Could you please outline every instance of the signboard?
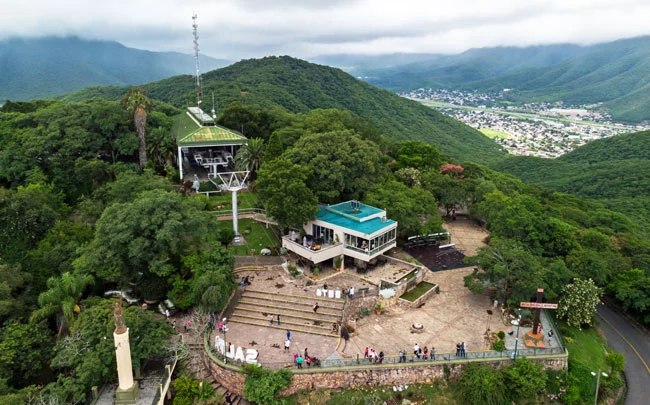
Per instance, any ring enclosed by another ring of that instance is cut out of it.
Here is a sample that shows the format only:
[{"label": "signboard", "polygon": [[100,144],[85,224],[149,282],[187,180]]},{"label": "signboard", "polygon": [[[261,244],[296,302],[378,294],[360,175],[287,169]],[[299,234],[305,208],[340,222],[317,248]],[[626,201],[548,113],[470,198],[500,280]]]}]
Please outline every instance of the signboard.
[{"label": "signboard", "polygon": [[520,307],[525,308],[529,308],[550,309],[556,309],[558,308],[558,304],[545,303],[527,302],[520,302]]}]

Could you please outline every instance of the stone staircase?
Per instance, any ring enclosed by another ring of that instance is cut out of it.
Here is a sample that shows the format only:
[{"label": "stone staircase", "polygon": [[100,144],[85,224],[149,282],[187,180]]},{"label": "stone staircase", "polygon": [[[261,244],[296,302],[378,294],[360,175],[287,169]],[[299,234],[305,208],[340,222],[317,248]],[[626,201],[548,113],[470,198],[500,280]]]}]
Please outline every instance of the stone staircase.
[{"label": "stone staircase", "polygon": [[[341,319],[344,305],[344,299],[332,299],[320,297],[295,295],[276,292],[268,292],[260,290],[246,289],[228,321],[258,326],[263,326],[275,329],[279,328],[296,332],[306,333],[331,337],[336,335],[332,332],[332,324]],[[274,315],[274,324],[269,324],[268,315]],[[319,306],[317,313],[313,313],[313,305],[317,302]],[[277,314],[281,316],[281,326],[277,325]]]}]

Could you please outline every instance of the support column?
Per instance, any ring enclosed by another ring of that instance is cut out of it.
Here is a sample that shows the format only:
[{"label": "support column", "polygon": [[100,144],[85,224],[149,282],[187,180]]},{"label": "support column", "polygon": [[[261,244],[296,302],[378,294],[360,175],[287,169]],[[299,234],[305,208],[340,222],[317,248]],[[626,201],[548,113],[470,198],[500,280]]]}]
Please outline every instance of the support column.
[{"label": "support column", "polygon": [[123,312],[120,304],[118,301],[115,305],[114,314],[116,328],[114,332],[114,339],[116,359],[118,375],[118,387],[115,394],[115,404],[135,404],[138,396],[139,390],[138,383],[134,381],[130,349],[129,336],[129,330],[124,323]]},{"label": "support column", "polygon": [[183,180],[183,163],[182,148],[180,147],[178,147],[178,163],[180,175],[181,184]]},{"label": "support column", "polygon": [[232,208],[233,212],[232,216],[233,220],[233,229],[236,237],[237,236],[239,235],[238,228],[238,208],[237,191],[232,191]]}]

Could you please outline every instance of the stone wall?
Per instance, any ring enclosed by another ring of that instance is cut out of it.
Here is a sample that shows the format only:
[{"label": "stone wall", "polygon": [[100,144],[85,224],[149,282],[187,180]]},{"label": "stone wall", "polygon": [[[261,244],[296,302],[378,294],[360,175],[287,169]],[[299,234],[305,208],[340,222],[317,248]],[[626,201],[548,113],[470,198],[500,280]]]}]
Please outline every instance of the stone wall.
[{"label": "stone wall", "polygon": [[[281,392],[280,396],[288,396],[302,390],[311,390],[322,388],[335,390],[361,386],[392,386],[404,384],[423,383],[430,383],[437,379],[445,378],[445,364],[448,369],[450,379],[455,380],[469,362],[443,363],[429,364],[425,363],[392,365],[362,367],[345,369],[313,369],[303,370],[299,372],[294,369],[291,385]],[[236,371],[224,368],[215,362],[211,362],[210,369],[215,379],[222,385],[239,396],[243,396],[243,391],[245,376]],[[529,358],[535,362],[539,362],[555,370],[566,369],[568,365],[568,357],[566,356],[551,358]],[[512,363],[508,360],[503,361],[489,361],[483,363],[496,368],[501,368]]]}]

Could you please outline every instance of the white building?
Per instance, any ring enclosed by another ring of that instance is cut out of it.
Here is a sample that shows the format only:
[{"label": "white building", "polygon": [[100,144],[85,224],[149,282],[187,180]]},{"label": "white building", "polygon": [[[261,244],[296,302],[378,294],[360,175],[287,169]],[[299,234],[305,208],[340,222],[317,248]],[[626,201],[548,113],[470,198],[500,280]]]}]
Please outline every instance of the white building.
[{"label": "white building", "polygon": [[362,262],[367,263],[392,248],[396,246],[397,222],[386,218],[386,211],[363,204],[357,201],[349,201],[333,205],[321,205],[315,219],[305,224],[303,228],[304,236],[297,232],[293,232],[283,237],[282,242],[283,247],[316,264],[339,258],[344,263],[346,257],[355,259],[357,263]]}]

